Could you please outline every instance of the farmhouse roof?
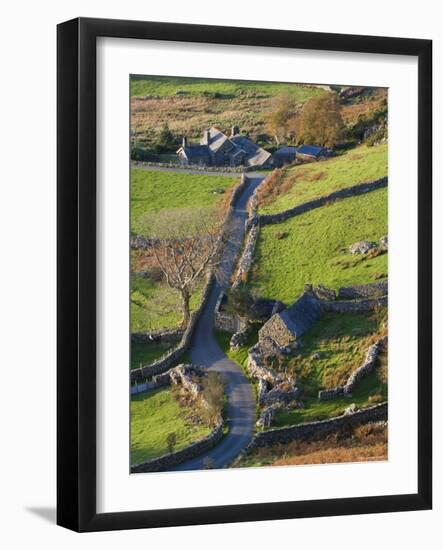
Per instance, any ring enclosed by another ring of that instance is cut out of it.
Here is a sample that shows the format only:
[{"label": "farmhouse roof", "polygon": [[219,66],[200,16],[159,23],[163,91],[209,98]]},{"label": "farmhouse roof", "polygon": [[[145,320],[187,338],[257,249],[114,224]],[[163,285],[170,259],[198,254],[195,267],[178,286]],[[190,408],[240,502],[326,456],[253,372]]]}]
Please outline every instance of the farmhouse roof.
[{"label": "farmhouse roof", "polygon": [[[200,142],[201,146],[206,145],[212,150],[210,151],[216,152],[226,141],[230,141],[229,139],[222,131],[215,127],[211,127],[209,130],[205,131],[202,138]],[[209,133],[209,141],[207,138],[207,133]]]},{"label": "farmhouse roof", "polygon": [[302,154],[316,157],[320,155],[325,152],[326,148],[324,147],[311,145],[307,145],[303,144],[303,145],[297,148],[296,147],[296,152],[300,154]]},{"label": "farmhouse roof", "polygon": [[262,148],[251,140],[245,136],[236,135],[231,138],[231,142],[236,146],[242,149],[245,153],[247,160],[248,166],[262,165],[266,163],[270,158],[271,154]]},{"label": "farmhouse roof", "polygon": [[310,293],[304,293],[294,304],[279,314],[284,323],[296,338],[307,331],[318,319],[320,317],[321,309],[318,300]]},{"label": "farmhouse roof", "polygon": [[182,150],[188,159],[209,159],[209,154],[207,145],[193,145],[180,148],[179,151]]}]

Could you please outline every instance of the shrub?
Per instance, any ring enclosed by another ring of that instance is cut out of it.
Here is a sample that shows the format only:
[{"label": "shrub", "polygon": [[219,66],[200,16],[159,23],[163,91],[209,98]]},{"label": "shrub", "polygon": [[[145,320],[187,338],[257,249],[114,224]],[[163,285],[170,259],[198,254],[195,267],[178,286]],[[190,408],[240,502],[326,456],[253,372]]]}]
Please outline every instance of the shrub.
[{"label": "shrub", "polygon": [[174,450],[176,444],[177,438],[176,433],[174,432],[172,432],[168,434],[166,438],[166,442],[169,454],[170,452],[171,454]]},{"label": "shrub", "polygon": [[218,372],[210,371],[205,379],[203,383],[203,390],[201,398],[200,416],[206,424],[214,426],[221,420],[225,401],[224,384],[223,378]]}]

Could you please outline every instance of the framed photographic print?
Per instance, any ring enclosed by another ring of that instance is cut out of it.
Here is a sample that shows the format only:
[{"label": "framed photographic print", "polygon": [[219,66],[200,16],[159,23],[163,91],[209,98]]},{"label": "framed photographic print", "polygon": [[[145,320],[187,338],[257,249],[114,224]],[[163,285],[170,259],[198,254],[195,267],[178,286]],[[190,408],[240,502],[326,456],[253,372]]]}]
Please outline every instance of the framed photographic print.
[{"label": "framed photographic print", "polygon": [[79,18],[58,26],[58,524],[77,531],[91,531],[428,509],[432,506],[431,263],[431,41],[425,40]]}]

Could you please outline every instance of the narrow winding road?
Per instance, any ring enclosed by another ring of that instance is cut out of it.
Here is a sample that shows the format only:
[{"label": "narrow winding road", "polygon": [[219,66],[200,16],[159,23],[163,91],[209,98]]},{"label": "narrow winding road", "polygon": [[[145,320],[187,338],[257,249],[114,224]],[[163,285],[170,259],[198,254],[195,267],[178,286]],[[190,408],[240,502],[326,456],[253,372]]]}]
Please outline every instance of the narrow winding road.
[{"label": "narrow winding road", "polygon": [[[194,333],[190,354],[193,362],[208,369],[222,373],[225,379],[228,402],[227,413],[229,428],[228,434],[211,450],[194,459],[185,462],[174,468],[173,471],[182,471],[200,469],[204,468],[204,461],[208,458],[212,459],[214,468],[221,468],[233,461],[252,438],[256,414],[255,409],[255,401],[252,388],[240,366],[229,359],[221,350],[214,336],[214,311],[217,300],[221,291],[226,284],[215,283],[205,308]],[[248,174],[249,182],[247,187],[239,198],[233,212],[234,239],[227,244],[223,259],[223,271],[228,275],[232,274],[243,239],[247,215],[246,208],[249,199],[256,188],[265,177],[261,174],[252,176]]]}]

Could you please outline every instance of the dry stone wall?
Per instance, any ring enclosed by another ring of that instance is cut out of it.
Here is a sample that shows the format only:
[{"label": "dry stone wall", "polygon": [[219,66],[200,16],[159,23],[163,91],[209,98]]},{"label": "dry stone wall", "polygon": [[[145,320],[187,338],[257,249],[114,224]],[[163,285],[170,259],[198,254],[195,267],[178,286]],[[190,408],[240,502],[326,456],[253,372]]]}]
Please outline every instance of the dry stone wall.
[{"label": "dry stone wall", "polygon": [[348,313],[355,313],[373,311],[378,308],[387,307],[388,301],[388,297],[387,296],[379,298],[364,300],[355,300],[357,301],[349,300],[325,301],[321,301],[321,307],[323,312]]},{"label": "dry stone wall", "polygon": [[387,402],[367,408],[358,410],[352,413],[346,414],[325,420],[301,424],[284,428],[280,428],[264,431],[256,435],[248,447],[246,452],[259,447],[265,447],[279,443],[287,443],[298,440],[308,441],[320,436],[324,436],[339,431],[348,426],[356,426],[370,422],[383,421],[388,419],[388,407]]},{"label": "dry stone wall", "polygon": [[241,283],[241,282],[246,280],[248,274],[254,260],[254,254],[259,233],[259,226],[254,224],[248,233],[243,251],[239,261],[237,271],[232,287],[237,288]]},{"label": "dry stone wall", "polygon": [[265,215],[255,215],[248,222],[249,226],[279,223],[293,217],[323,206],[332,201],[363,194],[388,186],[388,178],[385,177],[374,181],[358,184],[354,186],[339,190],[329,194],[307,202],[290,209],[278,213]]},{"label": "dry stone wall", "polygon": [[380,339],[368,349],[365,359],[362,365],[352,372],[343,386],[338,386],[334,388],[326,390],[320,390],[318,394],[318,399],[324,401],[333,399],[345,395],[351,395],[360,381],[371,373],[377,365],[379,356],[381,352],[385,347],[387,343],[387,337],[380,338]]},{"label": "dry stone wall", "polygon": [[162,331],[131,333],[131,342],[134,343],[152,344],[163,343],[175,343],[180,340],[184,333],[184,329],[179,328],[175,329],[171,329]]},{"label": "dry stone wall", "polygon": [[388,281],[382,281],[373,283],[344,287],[340,287],[338,291],[338,300],[344,300],[369,299],[384,297],[388,294]]}]

